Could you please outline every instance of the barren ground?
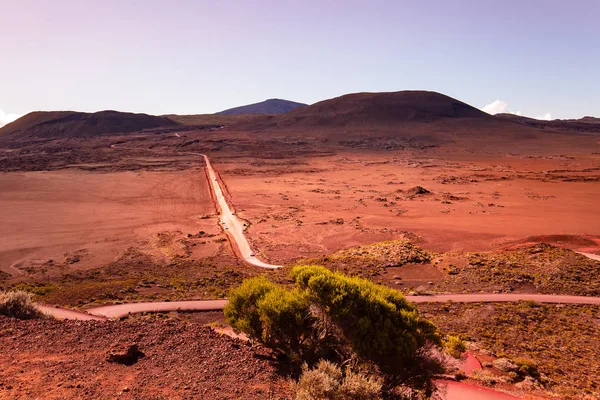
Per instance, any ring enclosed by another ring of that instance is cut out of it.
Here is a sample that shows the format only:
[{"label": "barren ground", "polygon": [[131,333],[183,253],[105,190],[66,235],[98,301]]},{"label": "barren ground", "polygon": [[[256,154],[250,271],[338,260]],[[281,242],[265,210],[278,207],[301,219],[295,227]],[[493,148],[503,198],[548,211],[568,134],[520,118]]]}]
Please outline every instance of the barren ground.
[{"label": "barren ground", "polygon": [[[422,247],[435,251],[491,251],[533,236],[532,242],[546,241],[588,252],[599,251],[598,228],[600,224],[600,213],[595,212],[595,204],[600,195],[600,157],[594,155],[577,157],[497,155],[462,153],[448,153],[438,150],[424,150],[417,152],[339,153],[331,156],[268,160],[244,159],[216,159],[213,166],[221,172],[240,216],[251,221],[250,236],[268,259],[283,263],[299,258],[328,254],[339,249],[396,238],[406,231],[419,236]],[[411,192],[420,185],[431,193],[420,194]],[[573,235],[553,237],[547,235]]]},{"label": "barren ground", "polygon": [[[239,217],[249,222],[248,237],[262,260],[280,265],[308,259],[318,259],[344,249],[389,240],[406,239],[428,251],[437,253],[431,263],[398,265],[385,271],[378,279],[396,283],[400,277],[407,289],[434,282],[438,290],[465,291],[465,281],[471,290],[510,290],[510,285],[489,285],[478,278],[447,282],[446,271],[465,264],[473,252],[496,252],[544,242],[591,253],[599,253],[600,213],[594,212],[600,193],[600,153],[578,150],[514,152],[466,151],[453,148],[354,150],[317,146],[310,139],[297,145],[295,137],[249,138],[238,134],[227,147],[218,130],[137,135],[29,143],[1,149],[0,198],[0,229],[4,234],[0,247],[0,286],[19,286],[35,292],[45,302],[66,305],[80,305],[108,301],[150,299],[219,298],[244,277],[259,273],[237,260],[220,229],[203,170],[201,153],[208,154]],[[285,272],[276,274],[278,280],[285,280]]]},{"label": "barren ground", "polygon": [[[215,211],[203,171],[197,170],[166,172],[132,172],[94,173],[77,170],[63,170],[0,174],[0,201],[2,212],[0,229],[3,233],[3,240],[0,246],[0,268],[8,273],[24,266],[28,262],[40,265],[67,262],[71,268],[83,269],[107,263],[130,247],[137,247],[152,255],[168,257],[184,251],[183,247],[173,243],[188,233],[196,233],[202,230],[211,233],[219,233],[215,223]],[[197,250],[196,258],[208,257],[218,251],[219,245],[210,243]]]}]

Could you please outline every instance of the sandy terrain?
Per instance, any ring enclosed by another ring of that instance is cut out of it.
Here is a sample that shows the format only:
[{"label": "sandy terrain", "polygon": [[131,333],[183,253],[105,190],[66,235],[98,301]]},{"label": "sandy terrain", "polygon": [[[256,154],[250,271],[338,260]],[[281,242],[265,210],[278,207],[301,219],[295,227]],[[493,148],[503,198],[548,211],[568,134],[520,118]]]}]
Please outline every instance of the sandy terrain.
[{"label": "sandy terrain", "polygon": [[[0,174],[0,230],[2,237],[0,244],[0,270],[15,276],[31,270],[45,269],[50,273],[56,270],[93,268],[110,262],[121,256],[128,248],[135,247],[159,260],[185,253],[186,249],[178,240],[188,235],[204,231],[209,234],[219,234],[215,212],[203,170],[164,172],[135,172],[91,173],[78,170],[50,171]],[[222,244],[211,242],[193,249],[195,257],[201,258],[214,254]]]},{"label": "sandy terrain", "polygon": [[[600,156],[592,155],[578,157],[554,156],[545,157],[459,153],[431,150],[418,152],[394,151],[374,153],[335,154],[331,156],[269,160],[213,158],[213,165],[224,179],[239,216],[250,221],[249,236],[271,262],[288,262],[296,258],[323,255],[342,248],[396,238],[408,231],[422,237],[422,247],[436,251],[487,251],[534,236],[557,234],[581,236],[591,235],[587,243],[570,243],[564,239],[562,245],[596,253],[600,247],[597,236],[600,223],[600,213],[594,212],[600,193]],[[432,193],[419,194],[410,191],[419,185]],[[561,240],[546,236],[538,239],[561,245]]]}]

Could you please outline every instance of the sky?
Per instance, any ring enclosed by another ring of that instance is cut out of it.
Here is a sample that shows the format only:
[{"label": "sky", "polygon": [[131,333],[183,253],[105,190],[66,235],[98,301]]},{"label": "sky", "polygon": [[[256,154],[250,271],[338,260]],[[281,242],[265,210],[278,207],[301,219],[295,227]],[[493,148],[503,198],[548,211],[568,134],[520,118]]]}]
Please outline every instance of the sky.
[{"label": "sky", "polygon": [[62,110],[95,111],[107,109],[155,114],[202,114],[273,98],[281,98],[310,104],[348,93],[369,91],[436,90],[491,113],[510,112],[538,118],[578,118],[588,115],[600,116],[600,0],[527,0],[389,1],[319,0],[289,1],[177,0],[169,1],[147,0],[0,0],[0,125],[32,110]]}]

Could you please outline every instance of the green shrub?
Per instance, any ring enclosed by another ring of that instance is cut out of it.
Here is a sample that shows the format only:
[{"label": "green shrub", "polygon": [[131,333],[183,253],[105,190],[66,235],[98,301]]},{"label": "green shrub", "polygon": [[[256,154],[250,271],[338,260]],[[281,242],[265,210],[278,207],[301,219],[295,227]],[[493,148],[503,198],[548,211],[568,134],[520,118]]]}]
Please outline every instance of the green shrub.
[{"label": "green shrub", "polygon": [[263,299],[267,293],[278,288],[277,286],[263,277],[257,277],[248,280],[244,280],[240,286],[231,291],[227,305],[224,310],[224,314],[229,324],[234,328],[245,333],[250,339],[263,339],[263,328],[260,317],[258,305],[259,301]]},{"label": "green shrub", "polygon": [[284,354],[292,358],[297,355],[301,360],[310,350],[307,346],[311,336],[311,326],[312,322],[309,309],[310,305],[306,296],[296,290],[288,292],[279,286],[264,295],[257,305],[262,332],[261,341],[268,347],[279,350]]},{"label": "green shrub", "polygon": [[427,320],[419,316],[418,311],[400,292],[358,277],[349,277],[318,266],[298,266],[293,269],[292,275],[298,287],[306,291],[313,302],[323,309],[340,328],[353,351],[362,359],[375,363],[388,378],[391,384],[406,384],[417,390],[423,390],[424,395],[429,397],[434,390],[431,380],[435,372],[442,372],[443,368],[429,358],[428,345],[441,345],[441,339],[435,326]]},{"label": "green shrub", "polygon": [[43,315],[37,308],[32,300],[32,294],[18,290],[16,291],[12,291],[0,293],[0,315],[4,315],[9,317],[21,319],[29,319],[42,317]]},{"label": "green shrub", "polygon": [[372,377],[368,377],[363,374],[347,370],[345,376],[340,367],[333,363],[322,359],[313,370],[304,365],[303,372],[298,382],[295,386],[296,400],[370,400],[381,399],[382,384],[380,380]]},{"label": "green shrub", "polygon": [[418,311],[400,292],[357,277],[349,277],[318,266],[297,266],[291,273],[297,287],[287,290],[268,281],[264,278],[254,278],[243,282],[241,286],[231,291],[228,304],[224,310],[227,321],[233,327],[295,362],[303,361],[312,365],[320,359],[343,361],[352,356],[361,362],[376,366],[386,379],[387,389],[397,386],[409,387],[412,398],[431,396],[435,389],[433,380],[434,374],[444,371],[439,357],[434,356],[433,348],[441,346],[442,342],[435,326],[425,319],[420,317]]},{"label": "green shrub", "polygon": [[292,290],[287,290],[270,282],[263,276],[246,280],[239,287],[232,290],[224,312],[227,322],[235,329],[243,332],[251,339],[257,341],[299,365],[306,361],[311,365],[322,358],[330,358],[340,346],[332,330],[327,324],[326,316],[320,314],[311,306],[308,296],[302,291],[296,289]]},{"label": "green shrub", "polygon": [[444,344],[448,353],[449,354],[456,359],[461,358],[462,354],[466,351],[465,343],[457,336],[449,336],[444,342]]}]

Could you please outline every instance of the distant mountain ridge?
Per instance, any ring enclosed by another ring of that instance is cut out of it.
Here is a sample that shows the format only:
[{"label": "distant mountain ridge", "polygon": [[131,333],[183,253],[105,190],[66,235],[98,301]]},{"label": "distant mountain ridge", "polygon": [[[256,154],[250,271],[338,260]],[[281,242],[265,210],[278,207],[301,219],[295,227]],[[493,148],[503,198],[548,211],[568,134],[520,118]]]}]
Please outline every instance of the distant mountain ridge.
[{"label": "distant mountain ridge", "polygon": [[337,127],[365,126],[382,124],[387,125],[405,122],[432,122],[445,119],[474,118],[485,120],[494,119],[489,115],[474,107],[445,95],[436,92],[422,91],[401,91],[397,92],[367,93],[357,93],[349,94],[319,102],[312,105],[296,109],[284,114],[272,117],[269,121],[269,125],[304,127],[308,126]]},{"label": "distant mountain ridge", "polygon": [[154,116],[146,114],[137,114],[109,110],[91,113],[68,111],[40,111],[32,112],[0,128],[0,136],[52,138],[91,137],[101,135],[111,134],[128,133],[149,129],[165,127],[173,127],[180,124],[166,117]]},{"label": "distant mountain ridge", "polygon": [[300,107],[308,106],[307,104],[281,99],[269,99],[262,102],[241,106],[229,109],[217,113],[215,114],[227,115],[250,114],[281,114],[286,113]]},{"label": "distant mountain ridge", "polygon": [[495,114],[494,117],[505,121],[509,121],[518,124],[543,129],[568,130],[572,131],[596,133],[600,132],[600,118],[588,116],[578,119],[568,119],[540,120],[533,118],[527,117],[506,113]]}]

